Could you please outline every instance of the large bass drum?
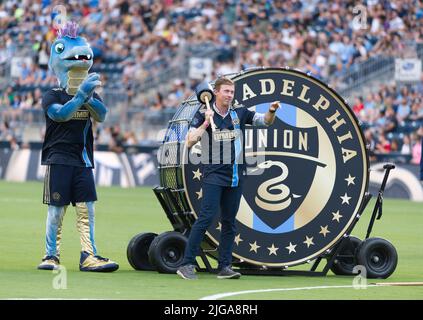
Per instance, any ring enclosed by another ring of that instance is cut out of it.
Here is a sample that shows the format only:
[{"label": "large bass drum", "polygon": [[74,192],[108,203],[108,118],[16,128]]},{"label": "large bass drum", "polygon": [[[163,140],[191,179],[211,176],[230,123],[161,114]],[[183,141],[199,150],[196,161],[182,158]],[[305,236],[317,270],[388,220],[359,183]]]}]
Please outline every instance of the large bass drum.
[{"label": "large bass drum", "polygon": [[[234,262],[242,262],[247,265],[279,268],[305,263],[325,254],[344,236],[350,232],[364,199],[368,186],[369,166],[365,140],[357,119],[347,104],[336,92],[320,81],[308,74],[286,68],[259,68],[227,76],[235,82],[235,103],[256,112],[265,113],[273,101],[281,101],[281,107],[276,113],[276,121],[269,127],[247,127],[244,134],[247,169],[241,202],[237,217],[237,231],[233,251]],[[197,160],[202,151],[201,141],[188,150],[183,144],[191,121],[201,105],[194,95],[181,104],[169,125],[162,145],[159,150],[160,185],[167,195],[161,199],[170,209],[166,213],[175,230],[187,234],[199,213],[202,197],[202,177],[201,164]],[[202,248],[210,256],[216,259],[221,230],[219,212],[208,230]]]}]

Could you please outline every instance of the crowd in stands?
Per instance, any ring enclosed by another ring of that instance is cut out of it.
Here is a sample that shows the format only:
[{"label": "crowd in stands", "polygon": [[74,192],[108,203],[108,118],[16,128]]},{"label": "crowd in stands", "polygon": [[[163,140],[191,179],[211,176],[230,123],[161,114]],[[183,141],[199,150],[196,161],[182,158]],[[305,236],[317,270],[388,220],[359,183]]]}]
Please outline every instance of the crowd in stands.
[{"label": "crowd in stands", "polygon": [[[118,93],[128,106],[126,119],[136,119],[150,123],[160,123],[167,112],[172,112],[185,99],[193,93],[196,79],[178,78],[166,79],[166,70],[181,63],[180,57],[188,45],[212,44],[220,53],[214,60],[214,77],[220,74],[233,73],[256,66],[289,66],[312,74],[337,88],[346,72],[353,70],[362,62],[379,55],[401,57],[410,53],[407,49],[410,43],[418,45],[423,42],[423,2],[416,0],[366,0],[359,6],[353,0],[289,0],[285,1],[259,0],[185,0],[139,1],[117,0],[66,1],[67,19],[77,21],[80,26],[80,32],[90,42],[95,58],[93,70],[102,74],[105,90]],[[53,23],[55,6],[64,4],[60,1],[44,0],[29,1],[5,0],[0,3],[0,70],[4,70],[13,58],[21,57],[5,86],[0,86],[0,118],[3,124],[7,123],[8,129],[1,129],[0,139],[21,122],[30,122],[40,114],[42,92],[58,82],[48,69],[49,46],[57,34]],[[411,151],[418,140],[418,125],[422,119],[422,88],[421,84],[414,86],[383,86],[377,91],[357,99],[352,106],[363,125],[376,153],[406,150],[409,143]],[[154,97],[140,95],[140,85],[162,75],[170,84],[164,92],[157,93]],[[113,126],[99,127],[100,140],[106,140],[113,135]]]},{"label": "crowd in stands", "polygon": [[423,81],[418,84],[411,86],[404,86],[398,87],[394,85],[390,86],[382,85],[379,90],[368,94],[365,98],[361,97],[357,97],[353,104],[352,109],[359,120],[364,131],[366,140],[370,148],[370,154],[371,160],[375,160],[378,155],[390,154],[395,153],[403,155],[406,162],[410,161],[411,163],[418,164],[420,160],[422,147],[421,142],[423,138]]}]

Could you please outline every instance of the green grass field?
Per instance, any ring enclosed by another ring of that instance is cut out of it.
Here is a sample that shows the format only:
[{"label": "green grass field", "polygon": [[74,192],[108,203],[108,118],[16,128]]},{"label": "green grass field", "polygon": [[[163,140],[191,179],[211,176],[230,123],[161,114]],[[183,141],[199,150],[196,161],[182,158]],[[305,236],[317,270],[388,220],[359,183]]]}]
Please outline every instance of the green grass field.
[{"label": "green grass field", "polygon": [[[42,195],[42,183],[8,183],[0,180],[0,299],[44,298],[53,299],[199,299],[207,296],[229,292],[250,290],[300,288],[324,286],[321,288],[283,290],[233,295],[228,299],[382,299],[423,299],[423,286],[407,287],[371,287],[361,290],[352,288],[353,277],[333,275],[330,271],[327,277],[281,276],[244,276],[239,280],[217,280],[213,274],[199,273],[199,281],[184,281],[175,275],[133,270],[126,259],[126,248],[129,241],[135,234],[145,231],[152,231],[158,233],[172,229],[159,204],[150,188],[123,189],[119,188],[98,188],[99,201],[96,206],[96,242],[100,254],[119,262],[120,268],[117,272],[109,274],[88,273],[80,272],[78,268],[80,244],[75,225],[75,212],[70,207],[64,220],[61,262],[66,269],[67,289],[54,289],[53,283],[58,275],[48,271],[37,271],[36,267],[44,253],[44,245],[46,206],[41,203]],[[390,240],[398,250],[399,260],[396,271],[388,280],[368,280],[368,284],[375,282],[423,282],[423,204],[400,200],[385,199],[382,219],[376,222],[372,236],[379,236]],[[373,198],[353,233],[360,238],[364,237],[374,202]],[[298,269],[308,269],[310,265],[303,265]]]}]

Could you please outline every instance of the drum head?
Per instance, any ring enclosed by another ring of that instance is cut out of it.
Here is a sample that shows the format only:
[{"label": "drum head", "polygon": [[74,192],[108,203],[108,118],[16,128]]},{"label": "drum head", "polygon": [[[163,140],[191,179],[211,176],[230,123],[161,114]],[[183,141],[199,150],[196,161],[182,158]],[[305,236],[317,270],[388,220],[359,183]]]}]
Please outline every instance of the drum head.
[{"label": "drum head", "polygon": [[[349,229],[358,213],[368,187],[369,166],[365,140],[355,115],[342,98],[325,84],[309,75],[294,70],[271,68],[261,68],[231,76],[235,83],[235,103],[260,113],[265,113],[273,101],[281,101],[281,108],[277,110],[275,123],[269,127],[247,127],[244,138],[247,168],[240,208],[237,215],[237,234],[235,240],[233,256],[254,265],[277,267],[297,265],[316,258],[335,245]],[[201,164],[196,163],[201,150],[201,142],[189,149],[181,150],[182,181],[189,208],[197,218],[202,198],[202,183]],[[216,214],[215,218],[207,233],[207,241],[218,247],[221,231],[220,214]]]}]

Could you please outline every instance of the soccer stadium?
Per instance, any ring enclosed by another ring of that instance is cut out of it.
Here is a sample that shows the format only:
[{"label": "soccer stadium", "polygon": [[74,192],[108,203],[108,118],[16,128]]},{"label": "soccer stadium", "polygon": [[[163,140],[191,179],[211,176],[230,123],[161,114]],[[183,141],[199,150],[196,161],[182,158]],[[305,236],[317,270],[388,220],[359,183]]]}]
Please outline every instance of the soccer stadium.
[{"label": "soccer stadium", "polygon": [[[411,0],[323,1],[311,0],[160,0],[116,0],[28,1],[0,0],[0,299],[224,300],[352,300],[423,300],[423,159],[423,1]],[[199,163],[207,154],[207,136],[214,145],[229,149],[229,164]],[[201,226],[205,238],[197,238]]]}]

